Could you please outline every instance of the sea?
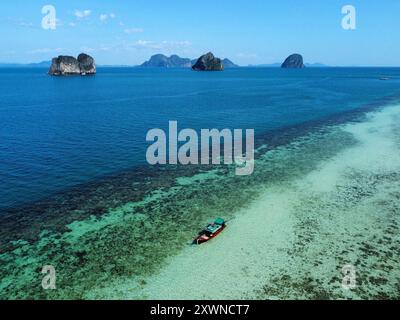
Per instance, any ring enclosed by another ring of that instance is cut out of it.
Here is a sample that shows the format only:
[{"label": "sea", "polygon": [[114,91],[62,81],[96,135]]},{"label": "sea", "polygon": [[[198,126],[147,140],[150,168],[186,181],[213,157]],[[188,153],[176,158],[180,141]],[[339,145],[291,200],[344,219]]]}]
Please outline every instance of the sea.
[{"label": "sea", "polygon": [[[42,68],[2,68],[0,75],[0,298],[7,299],[274,299],[294,298],[329,299],[400,298],[400,240],[399,236],[400,218],[400,68],[312,68],[298,69],[262,68],[236,68],[218,72],[195,72],[185,69],[99,68],[97,75],[82,77],[52,77]],[[168,131],[169,121],[178,121],[178,129],[254,129],[256,142],[255,170],[251,176],[242,177],[234,175],[234,167],[222,165],[177,165],[149,166],[146,161],[146,133],[155,127]],[[210,243],[199,247],[190,246],[191,240],[205,224],[218,216],[228,220],[228,229]],[[45,290],[42,286],[42,266],[53,265],[57,273],[57,290]],[[342,267],[351,265],[357,273],[358,286],[350,290],[343,285]]]}]

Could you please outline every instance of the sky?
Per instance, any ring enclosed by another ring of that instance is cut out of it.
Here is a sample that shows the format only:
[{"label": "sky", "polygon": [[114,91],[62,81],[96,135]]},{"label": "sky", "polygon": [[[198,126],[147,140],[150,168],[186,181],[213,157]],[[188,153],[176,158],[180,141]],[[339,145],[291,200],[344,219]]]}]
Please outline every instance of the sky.
[{"label": "sky", "polygon": [[[67,0],[28,0],[1,0],[0,5],[0,62],[30,63],[48,60],[57,55],[77,55],[82,52],[92,55],[98,64],[121,65],[138,65],[155,53],[177,54],[183,57],[195,58],[209,51],[222,58],[227,57],[241,65],[267,64],[281,62],[291,53],[301,53],[307,63],[322,63],[334,66],[400,66],[400,1],[393,0],[223,0],[202,2],[191,0]],[[342,8],[346,5],[352,5],[356,10],[356,30],[345,30],[342,26]],[[42,25],[42,7],[51,4],[56,10],[56,30],[44,29]]]}]

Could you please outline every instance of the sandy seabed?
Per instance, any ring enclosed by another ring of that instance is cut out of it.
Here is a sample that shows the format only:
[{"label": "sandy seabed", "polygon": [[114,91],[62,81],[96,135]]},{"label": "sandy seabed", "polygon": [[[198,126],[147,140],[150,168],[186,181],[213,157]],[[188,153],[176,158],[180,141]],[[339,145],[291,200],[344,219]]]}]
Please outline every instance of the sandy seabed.
[{"label": "sandy seabed", "polygon": [[[226,230],[217,238],[203,246],[189,246],[173,257],[157,272],[139,283],[135,278],[122,279],[107,287],[89,292],[87,297],[112,297],[132,299],[351,299],[400,298],[400,236],[399,232],[400,210],[400,106],[392,106],[367,115],[365,121],[339,125],[335,129],[351,135],[356,141],[349,147],[345,147],[332,157],[319,162],[314,169],[302,176],[271,184],[266,182],[259,196],[244,208],[235,213]],[[352,290],[342,288],[342,267],[347,264],[354,265],[356,272],[356,288]],[[256,164],[267,166],[270,159],[267,152]],[[334,143],[340,144],[340,139]]]}]

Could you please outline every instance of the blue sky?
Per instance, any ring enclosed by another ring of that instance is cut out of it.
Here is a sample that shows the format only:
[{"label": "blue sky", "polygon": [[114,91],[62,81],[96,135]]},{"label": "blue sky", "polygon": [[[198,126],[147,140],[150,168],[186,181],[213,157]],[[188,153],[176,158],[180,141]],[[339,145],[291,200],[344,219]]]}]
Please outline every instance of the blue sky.
[{"label": "blue sky", "polygon": [[[400,38],[398,34],[400,29],[400,0],[345,0],[240,0],[203,2],[191,0],[135,0],[131,1],[113,0],[49,0],[45,1],[5,0],[0,3],[0,26],[1,30],[0,53],[0,62],[38,62],[62,54],[76,55],[83,51],[93,55],[99,64],[139,64],[155,53],[176,54],[193,58],[210,50],[220,57],[228,57],[242,65],[281,62],[290,54],[296,52],[303,54],[307,63],[319,62],[331,65],[400,66]],[[348,4],[355,6],[357,13],[357,30],[345,30],[341,27],[342,7]],[[52,4],[57,10],[57,30],[44,30],[41,26],[43,5]]]}]

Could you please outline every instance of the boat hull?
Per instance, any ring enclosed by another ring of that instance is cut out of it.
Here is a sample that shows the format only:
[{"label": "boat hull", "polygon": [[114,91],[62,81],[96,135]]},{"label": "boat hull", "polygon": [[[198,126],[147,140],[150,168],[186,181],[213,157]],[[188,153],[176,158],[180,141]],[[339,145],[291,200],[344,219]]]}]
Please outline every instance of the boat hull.
[{"label": "boat hull", "polygon": [[211,240],[220,234],[226,227],[226,225],[223,225],[219,230],[214,233],[209,235],[205,235],[205,234],[200,235],[193,240],[193,244],[198,245],[205,243]]}]

